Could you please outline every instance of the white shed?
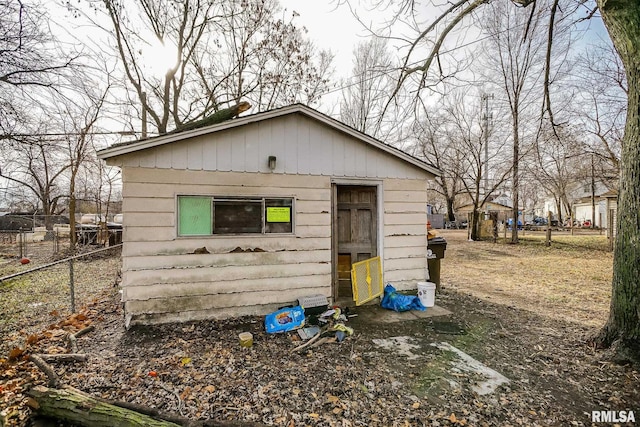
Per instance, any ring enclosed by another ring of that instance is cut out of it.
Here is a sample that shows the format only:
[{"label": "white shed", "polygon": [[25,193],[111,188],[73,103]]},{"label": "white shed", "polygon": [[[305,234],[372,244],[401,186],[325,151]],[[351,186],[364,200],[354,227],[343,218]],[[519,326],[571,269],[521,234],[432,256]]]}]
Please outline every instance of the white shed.
[{"label": "white shed", "polygon": [[350,264],[376,255],[382,258],[384,282],[391,282],[399,289],[414,289],[426,276],[427,181],[440,173],[435,167],[306,106],[298,104],[197,129],[113,146],[97,153],[107,164],[121,167],[123,184],[123,273],[122,284],[127,324],[150,323],[265,314],[300,297],[321,293],[334,301],[350,296]]}]

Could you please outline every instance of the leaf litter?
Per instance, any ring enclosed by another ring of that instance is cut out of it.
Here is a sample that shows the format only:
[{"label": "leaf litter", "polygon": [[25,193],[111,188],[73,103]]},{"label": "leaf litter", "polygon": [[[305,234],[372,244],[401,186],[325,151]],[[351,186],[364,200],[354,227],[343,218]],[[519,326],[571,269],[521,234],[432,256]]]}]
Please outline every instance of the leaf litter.
[{"label": "leaf litter", "polygon": [[[434,325],[438,318],[373,325],[353,318],[349,323],[356,333],[341,343],[329,343],[298,354],[292,351],[300,342],[296,331],[286,334],[266,335],[261,317],[137,327],[127,331],[123,328],[123,314],[117,291],[110,284],[96,291],[96,298],[75,316],[62,315],[54,320],[37,332],[16,332],[23,344],[8,349],[0,362],[0,394],[6,425],[29,425],[25,391],[34,385],[44,383],[47,378],[26,359],[27,354],[67,351],[66,334],[94,324],[95,331],[78,339],[78,348],[89,356],[88,362],[53,365],[62,382],[104,399],[126,401],[197,419],[229,420],[284,426],[509,426],[590,425],[591,410],[634,410],[640,415],[640,375],[634,368],[609,363],[606,352],[596,351],[588,345],[588,338],[598,329],[589,322],[581,322],[517,307],[517,300],[497,303],[446,286],[444,290],[437,296],[437,303],[454,313],[446,319],[465,327],[467,334],[448,334]],[[451,355],[430,345],[435,342],[448,342],[512,381],[498,386],[494,393],[479,396],[472,387],[487,378],[468,372],[451,369]],[[374,341],[409,336],[413,358],[379,347]],[[238,333],[252,332],[254,344],[249,349],[239,346]],[[598,316],[600,307],[595,307],[592,316]],[[15,347],[21,351],[9,357]]]}]

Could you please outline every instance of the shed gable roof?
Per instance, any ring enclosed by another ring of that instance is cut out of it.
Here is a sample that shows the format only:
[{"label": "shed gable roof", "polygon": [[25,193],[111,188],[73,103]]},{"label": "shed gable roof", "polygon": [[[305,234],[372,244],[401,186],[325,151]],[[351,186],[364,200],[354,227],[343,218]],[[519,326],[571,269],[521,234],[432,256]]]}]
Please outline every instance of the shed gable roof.
[{"label": "shed gable roof", "polygon": [[438,177],[441,173],[437,168],[407,153],[359,131],[310,107],[300,104],[294,104],[289,106],[237,118],[222,123],[187,131],[159,136],[157,137],[114,145],[108,148],[98,151],[98,158],[107,159],[157,147],[192,138],[267,120],[292,114],[301,114],[313,120],[354,138],[380,150],[385,153],[419,168]]}]

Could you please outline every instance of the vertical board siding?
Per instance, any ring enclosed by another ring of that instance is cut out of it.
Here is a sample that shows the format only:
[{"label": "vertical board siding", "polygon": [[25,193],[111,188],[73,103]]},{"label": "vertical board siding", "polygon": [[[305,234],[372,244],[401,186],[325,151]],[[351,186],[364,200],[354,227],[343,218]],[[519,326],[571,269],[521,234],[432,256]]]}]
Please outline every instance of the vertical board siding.
[{"label": "vertical board siding", "polygon": [[267,158],[272,155],[278,159],[276,169],[272,172],[299,175],[322,175],[340,177],[426,179],[428,173],[413,165],[407,163],[368,144],[300,114],[294,114],[216,132],[129,154],[123,156],[122,164],[126,166],[171,169],[247,172],[269,172]]}]

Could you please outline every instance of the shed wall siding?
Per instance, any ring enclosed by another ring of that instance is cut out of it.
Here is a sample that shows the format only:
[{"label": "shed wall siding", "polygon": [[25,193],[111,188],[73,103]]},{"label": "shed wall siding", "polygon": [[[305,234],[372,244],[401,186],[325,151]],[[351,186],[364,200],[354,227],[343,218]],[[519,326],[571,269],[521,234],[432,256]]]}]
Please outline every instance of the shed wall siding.
[{"label": "shed wall siding", "polygon": [[299,114],[293,114],[272,119],[189,139],[122,156],[122,166],[131,167],[216,171],[255,172],[270,173],[267,162],[268,156],[277,156],[275,174],[332,176],[336,177],[424,179],[426,171],[387,154],[372,146]]},{"label": "shed wall siding", "polygon": [[[124,167],[122,173],[124,185],[123,198],[124,229],[123,268],[123,283],[126,312],[136,322],[151,323],[155,321],[188,320],[246,314],[263,314],[305,295],[318,294],[331,295],[331,179],[327,176],[237,173],[130,167]],[[182,194],[236,196],[295,196],[295,235],[247,236],[176,237],[176,196]],[[385,280],[393,282],[399,289],[416,288],[416,282],[424,280],[426,264],[426,180],[384,179],[383,184],[383,263]],[[194,254],[194,249],[206,247],[210,254]]]},{"label": "shed wall siding", "polygon": [[400,290],[416,289],[418,281],[424,281],[426,276],[427,260],[427,243],[426,232],[427,210],[427,184],[426,180],[389,179],[384,181],[383,205],[384,213],[383,225],[384,235],[384,281],[393,283],[396,288]]},{"label": "shed wall siding", "polygon": [[[286,302],[295,301],[298,297],[311,294],[331,295],[331,186],[329,177],[319,176],[294,177],[275,174],[258,174],[123,167],[123,199],[124,229],[123,270],[123,289],[127,315],[132,317],[134,322],[185,320],[243,314],[263,314]],[[295,196],[294,235],[178,237],[176,229],[176,196],[183,194],[229,196]],[[194,249],[206,247],[210,254],[194,254]]]}]

